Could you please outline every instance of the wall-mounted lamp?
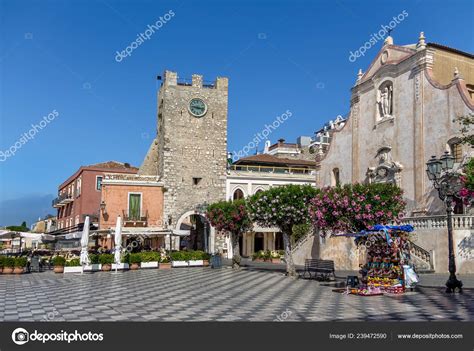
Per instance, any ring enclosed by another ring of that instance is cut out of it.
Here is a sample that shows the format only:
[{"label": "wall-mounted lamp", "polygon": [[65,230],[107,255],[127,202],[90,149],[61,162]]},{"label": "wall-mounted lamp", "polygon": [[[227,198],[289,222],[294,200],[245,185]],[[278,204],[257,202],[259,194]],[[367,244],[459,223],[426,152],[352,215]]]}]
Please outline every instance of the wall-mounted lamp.
[{"label": "wall-mounted lamp", "polygon": [[107,213],[106,208],[106,204],[103,200],[100,204],[100,209],[103,215],[106,215]]}]

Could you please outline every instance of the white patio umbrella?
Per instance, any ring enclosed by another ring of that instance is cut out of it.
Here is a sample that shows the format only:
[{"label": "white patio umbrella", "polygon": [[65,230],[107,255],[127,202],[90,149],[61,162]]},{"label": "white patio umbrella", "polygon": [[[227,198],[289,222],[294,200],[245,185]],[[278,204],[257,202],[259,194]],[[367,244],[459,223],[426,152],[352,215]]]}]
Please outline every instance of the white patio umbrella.
[{"label": "white patio umbrella", "polygon": [[90,263],[88,253],[89,233],[90,221],[89,216],[86,216],[85,220],[82,234],[81,239],[81,247],[80,262],[84,270],[84,265],[88,265]]},{"label": "white patio umbrella", "polygon": [[116,273],[118,265],[121,263],[121,254],[122,246],[121,248],[122,242],[122,221],[120,215],[119,217],[118,215],[116,224],[114,242],[115,242],[114,257],[115,262],[116,266]]}]

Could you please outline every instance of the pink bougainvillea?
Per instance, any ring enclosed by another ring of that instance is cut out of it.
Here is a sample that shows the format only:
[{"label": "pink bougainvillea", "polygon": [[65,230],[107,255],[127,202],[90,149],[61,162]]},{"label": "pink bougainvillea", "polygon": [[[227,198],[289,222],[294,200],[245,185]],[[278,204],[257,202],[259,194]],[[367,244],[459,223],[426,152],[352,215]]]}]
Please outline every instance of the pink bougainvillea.
[{"label": "pink bougainvillea", "polygon": [[386,224],[397,220],[403,216],[403,212],[406,204],[402,197],[403,193],[401,189],[392,184],[354,184],[341,187],[329,187],[321,189],[310,202],[309,213],[314,226],[318,228],[322,236],[326,235],[329,232],[335,233],[346,232],[355,232],[366,229],[376,224]]}]

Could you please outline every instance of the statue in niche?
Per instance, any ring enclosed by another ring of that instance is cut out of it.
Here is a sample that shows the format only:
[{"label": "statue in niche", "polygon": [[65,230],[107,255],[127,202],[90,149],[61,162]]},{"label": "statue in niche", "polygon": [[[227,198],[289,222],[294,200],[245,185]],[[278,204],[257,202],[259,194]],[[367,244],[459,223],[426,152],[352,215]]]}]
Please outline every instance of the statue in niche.
[{"label": "statue in niche", "polygon": [[384,84],[378,91],[377,102],[379,110],[380,117],[382,118],[391,117],[392,115],[392,109],[393,91],[392,84]]}]

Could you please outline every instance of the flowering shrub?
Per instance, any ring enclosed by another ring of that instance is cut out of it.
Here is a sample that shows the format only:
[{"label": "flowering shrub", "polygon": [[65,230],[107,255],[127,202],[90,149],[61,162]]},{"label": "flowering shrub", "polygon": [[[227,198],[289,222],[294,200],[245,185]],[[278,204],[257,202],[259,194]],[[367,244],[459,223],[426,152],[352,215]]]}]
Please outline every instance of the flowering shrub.
[{"label": "flowering shrub", "polygon": [[251,228],[251,222],[249,218],[245,204],[245,200],[237,200],[233,201],[221,201],[210,205],[207,210],[206,216],[211,223],[217,230],[235,233],[243,233]]},{"label": "flowering shrub", "polygon": [[367,229],[371,226],[377,224],[386,224],[401,218],[406,204],[402,199],[403,191],[394,184],[356,184],[352,185],[348,184],[342,187],[324,188],[310,201],[310,207],[309,212],[314,226],[320,229],[321,235],[324,236],[330,231],[335,233],[340,232],[356,232]]},{"label": "flowering shrub", "polygon": [[290,233],[294,225],[304,224],[309,222],[308,207],[309,200],[316,194],[316,189],[308,185],[303,186],[295,185],[285,185],[287,186],[275,187],[266,191],[260,192],[252,196],[248,202],[248,206],[251,218],[263,227],[277,227],[284,232]]},{"label": "flowering shrub", "polygon": [[464,167],[464,175],[460,177],[464,187],[460,190],[459,195],[462,198],[465,205],[470,205],[474,200],[474,158],[470,158]]},{"label": "flowering shrub", "polygon": [[229,232],[231,236],[231,241],[233,252],[233,267],[237,269],[240,265],[239,240],[240,235],[253,227],[247,211],[245,200],[241,199],[242,200],[228,201],[221,201],[210,205],[207,210],[206,215],[212,226],[216,228],[218,231]]},{"label": "flowering shrub", "polygon": [[291,242],[290,238],[292,234],[293,226],[311,222],[308,211],[308,204],[311,198],[315,197],[316,191],[312,186],[306,185],[302,186],[298,185],[284,185],[286,186],[275,187],[265,191],[256,194],[251,197],[247,204],[250,214],[250,218],[262,227],[278,227],[283,235],[285,247],[285,259],[287,266],[287,274],[291,276],[296,275],[291,252]]}]

